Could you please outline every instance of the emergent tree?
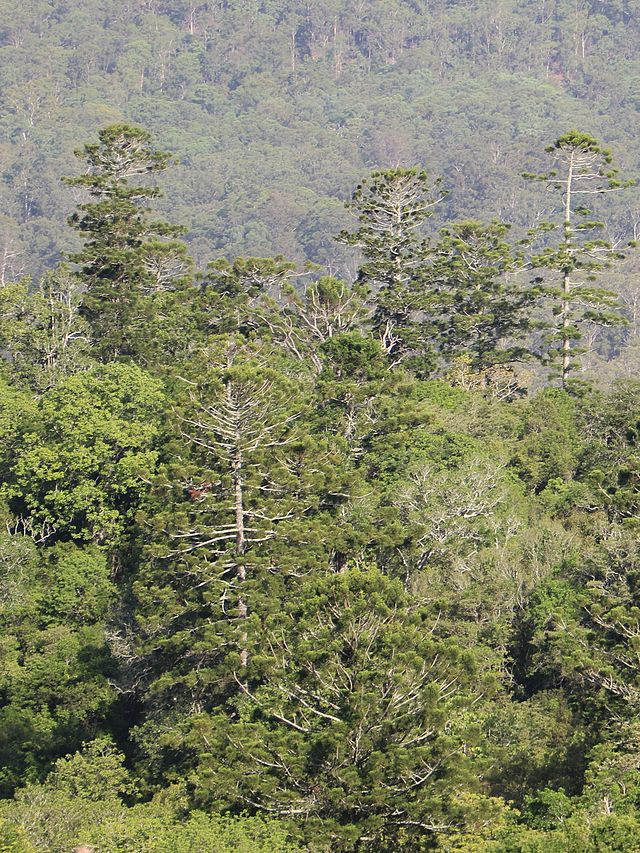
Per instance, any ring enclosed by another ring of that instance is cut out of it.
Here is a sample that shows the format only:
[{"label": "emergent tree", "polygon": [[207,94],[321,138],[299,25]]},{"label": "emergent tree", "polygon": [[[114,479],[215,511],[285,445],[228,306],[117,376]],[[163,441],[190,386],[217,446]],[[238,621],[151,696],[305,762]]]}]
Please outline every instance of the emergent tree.
[{"label": "emergent tree", "polygon": [[546,290],[552,305],[553,320],[547,330],[549,364],[557,365],[562,387],[566,388],[571,373],[578,364],[575,357],[581,352],[578,345],[588,324],[606,326],[621,323],[617,296],[611,291],[595,285],[596,274],[623,257],[610,240],[598,235],[603,231],[603,223],[594,219],[592,210],[584,204],[584,197],[620,191],[634,182],[620,180],[610,151],[588,134],[573,130],[561,136],[545,149],[554,158],[554,167],[546,173],[525,173],[526,178],[543,182],[560,194],[562,205],[562,222],[545,222],[540,228],[541,233],[554,232],[559,235],[555,243],[548,243],[533,259],[534,266],[559,277],[559,286],[550,286]]}]

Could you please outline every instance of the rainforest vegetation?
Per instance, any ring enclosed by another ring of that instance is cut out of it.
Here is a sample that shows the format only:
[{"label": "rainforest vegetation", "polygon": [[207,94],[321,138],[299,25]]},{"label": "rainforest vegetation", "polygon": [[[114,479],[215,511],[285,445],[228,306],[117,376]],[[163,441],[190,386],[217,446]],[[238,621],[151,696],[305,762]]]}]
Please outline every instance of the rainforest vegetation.
[{"label": "rainforest vegetation", "polygon": [[638,361],[635,109],[637,13],[632,3],[429,4],[418,2],[291,3],[25,0],[17,11],[0,0],[3,207],[0,307],[0,852],[67,853],[79,844],[101,853],[392,853],[600,853],[638,851],[640,834],[640,383],[633,378]]}]

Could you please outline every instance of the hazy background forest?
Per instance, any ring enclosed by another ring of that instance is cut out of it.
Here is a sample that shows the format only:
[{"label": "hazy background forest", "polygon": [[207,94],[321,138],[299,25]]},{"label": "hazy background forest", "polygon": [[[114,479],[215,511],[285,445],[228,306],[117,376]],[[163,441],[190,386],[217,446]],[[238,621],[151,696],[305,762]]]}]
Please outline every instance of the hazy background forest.
[{"label": "hazy background forest", "polygon": [[[87,0],[83,3],[3,0],[0,9],[0,62],[2,209],[0,240],[4,274],[35,273],[52,264],[71,239],[64,225],[75,196],[58,179],[74,170],[73,149],[103,125],[126,119],[149,128],[160,146],[175,153],[179,162],[164,183],[172,220],[188,225],[190,248],[199,262],[220,254],[269,256],[278,253],[343,270],[354,258],[331,239],[350,220],[343,206],[357,181],[375,167],[422,164],[451,190],[441,212],[445,218],[496,218],[526,227],[545,214],[545,197],[535,200],[519,175],[536,164],[547,141],[572,127],[586,129],[611,146],[622,168],[634,174],[640,169],[638,100],[640,19],[636,2],[576,0],[453,2],[449,0],[317,0],[313,2],[209,0]],[[640,227],[640,206],[634,196],[625,207],[618,202],[609,227],[624,236]]]}]

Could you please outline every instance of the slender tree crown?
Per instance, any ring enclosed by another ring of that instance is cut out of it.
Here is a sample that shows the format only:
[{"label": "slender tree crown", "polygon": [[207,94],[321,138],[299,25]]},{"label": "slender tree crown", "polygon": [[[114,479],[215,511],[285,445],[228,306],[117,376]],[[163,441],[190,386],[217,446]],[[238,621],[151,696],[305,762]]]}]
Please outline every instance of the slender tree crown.
[{"label": "slender tree crown", "polygon": [[359,248],[364,258],[357,280],[375,295],[373,326],[392,362],[409,359],[426,366],[432,359],[427,326],[423,324],[421,314],[428,305],[429,296],[422,284],[421,277],[428,262],[429,243],[423,227],[445,195],[439,178],[432,182],[426,171],[415,168],[396,168],[374,173],[357,187],[347,208],[358,218],[358,228],[353,232],[342,231],[337,238],[340,242]]},{"label": "slender tree crown", "polygon": [[[548,271],[547,277],[554,269],[560,280],[560,287],[547,287],[552,317],[547,323],[545,338],[549,363],[557,367],[562,387],[566,388],[572,372],[580,367],[578,356],[584,351],[579,344],[589,326],[609,326],[624,323],[616,293],[595,285],[597,275],[625,257],[609,239],[598,235],[604,232],[604,223],[594,217],[594,211],[585,202],[585,197],[620,191],[634,185],[634,179],[621,180],[613,163],[613,154],[589,134],[571,131],[560,137],[544,150],[554,158],[554,167],[545,173],[525,173],[525,178],[542,182],[557,192],[560,205],[558,219],[541,224],[537,233],[546,236],[541,251],[532,257],[532,266]],[[559,235],[554,243],[549,237],[554,231]]]},{"label": "slender tree crown", "polygon": [[170,155],[153,148],[148,131],[120,123],[101,130],[98,143],[87,144],[75,154],[87,163],[87,173],[62,179],[69,185],[86,189],[93,201],[81,204],[69,220],[70,225],[86,237],[85,247],[70,256],[70,260],[79,265],[88,287],[82,306],[82,313],[92,327],[94,344],[103,358],[136,356],[141,354],[145,329],[149,329],[154,310],[150,297],[160,292],[178,289],[190,275],[191,265],[184,243],[177,239],[184,232],[183,228],[152,217],[148,202],[161,194],[159,187],[130,181],[165,170],[171,161]]}]

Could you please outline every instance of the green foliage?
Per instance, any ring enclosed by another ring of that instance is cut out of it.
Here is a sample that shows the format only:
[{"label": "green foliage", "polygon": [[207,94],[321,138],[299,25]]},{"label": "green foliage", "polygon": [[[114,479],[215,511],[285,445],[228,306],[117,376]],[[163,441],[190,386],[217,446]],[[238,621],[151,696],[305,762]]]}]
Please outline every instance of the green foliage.
[{"label": "green foliage", "polygon": [[4,820],[0,819],[0,853],[34,853],[34,848],[31,846],[23,832]]},{"label": "green foliage", "polygon": [[[481,672],[479,661],[451,640],[435,640],[427,613],[414,606],[398,582],[389,581],[378,570],[350,571],[303,585],[287,613],[276,614],[268,621],[260,664],[267,677],[264,684],[245,687],[239,722],[195,717],[191,742],[215,744],[215,752],[225,755],[222,765],[203,754],[197,776],[196,799],[203,803],[227,801],[232,790],[245,804],[292,817],[305,813],[307,842],[343,850],[355,849],[358,837],[373,850],[392,843],[396,849],[415,849],[416,838],[434,833],[450,820],[465,822],[465,810],[457,792],[475,788],[472,758],[478,747],[478,733],[464,712],[492,689],[490,676]],[[489,816],[493,807],[488,800],[483,806]],[[457,688],[453,695],[447,686],[455,681]]]},{"label": "green foliage", "polygon": [[640,487],[638,476],[638,436],[640,428],[640,401],[635,383],[620,383],[607,400],[587,398],[582,408],[590,424],[588,445],[585,450],[583,465],[585,473],[585,479],[591,487],[593,495],[607,510],[614,519],[626,519],[626,524],[633,525],[638,513],[638,495]]},{"label": "green foliage", "polygon": [[432,265],[426,276],[426,284],[436,291],[435,323],[440,352],[447,358],[463,355],[468,358],[471,370],[484,370],[495,365],[525,359],[528,354],[524,341],[531,322],[531,310],[538,294],[533,290],[525,290],[515,277],[521,260],[516,257],[505,238],[509,229],[502,223],[463,222],[444,229],[435,247]]},{"label": "green foliage", "polygon": [[35,288],[27,280],[5,286],[0,292],[1,315],[0,336],[3,348],[11,360],[11,374],[40,392],[54,385],[64,377],[87,364],[88,330],[80,315],[82,281],[65,267],[60,267],[42,277]]},{"label": "green foliage", "polygon": [[[6,824],[7,841],[15,844],[7,847],[7,853],[29,853],[34,849],[65,853],[75,844],[85,844],[98,851],[113,853],[169,853],[193,850],[195,846],[218,853],[270,851],[277,853],[295,853],[299,849],[289,841],[285,827],[257,818],[221,818],[195,812],[187,819],[182,819],[171,807],[157,803],[127,808],[122,798],[133,793],[131,778],[124,766],[124,756],[105,740],[98,740],[86,745],[82,751],[58,761],[46,784],[26,786],[13,803],[5,804],[5,811],[11,822]],[[18,846],[18,841],[23,838],[25,846]],[[35,847],[28,846],[27,837]]]},{"label": "green foliage", "polygon": [[165,169],[169,160],[168,155],[151,147],[151,135],[145,130],[118,123],[101,130],[98,144],[87,144],[75,154],[87,161],[87,172],[77,177],[64,179],[69,186],[85,188],[94,201],[79,205],[79,212],[70,217],[69,223],[87,238],[83,250],[71,255],[71,260],[80,266],[88,291],[82,298],[81,313],[91,327],[95,352],[105,359],[132,355],[140,351],[139,337],[146,333],[154,305],[153,295],[177,288],[190,268],[185,245],[175,239],[184,229],[158,220],[151,220],[147,203],[159,195],[160,188],[131,183],[130,181]]},{"label": "green foliage", "polygon": [[157,417],[165,400],[160,386],[139,368],[114,363],[69,378],[42,396],[38,406],[38,427],[24,436],[14,460],[6,492],[20,512],[24,509],[37,523],[50,527],[51,533],[61,538],[89,539],[99,544],[117,544],[128,525],[133,522],[138,503],[149,484],[157,463],[156,439],[159,433]]},{"label": "green foliage", "polygon": [[68,543],[57,545],[40,554],[29,536],[5,534],[0,541],[0,568],[2,600],[0,618],[4,638],[0,650],[3,674],[0,682],[2,694],[0,752],[2,756],[1,784],[5,793],[46,769],[52,759],[71,746],[78,745],[108,713],[116,697],[107,680],[116,671],[105,641],[104,625],[116,595],[105,555],[96,549],[82,550]]},{"label": "green foliage", "polygon": [[[189,227],[191,244],[200,264],[215,256],[285,254],[298,260],[309,259],[343,272],[345,252],[328,237],[348,225],[341,204],[351,185],[370,170],[425,163],[432,174],[443,174],[452,193],[441,207],[447,218],[488,219],[497,212],[526,229],[534,211],[517,177],[525,168],[544,169],[529,158],[567,127],[592,127],[594,135],[625,149],[628,168],[637,170],[638,158],[634,148],[637,20],[621,2],[573,4],[562,0],[544,15],[531,3],[493,8],[481,3],[465,7],[445,2],[407,4],[404,0],[377,0],[364,7],[327,0],[301,7],[293,2],[254,4],[203,2],[137,3],[124,7],[112,0],[52,6],[38,0],[23,3],[18,14],[3,0],[2,59],[3,218],[1,243],[9,248],[6,281],[22,269],[35,276],[57,255],[71,199],[57,178],[71,169],[69,152],[104,125],[127,122],[149,126],[161,139],[160,147],[176,151],[182,166],[163,177],[171,201],[162,204]],[[612,93],[609,109],[594,112],[591,105]],[[618,226],[630,219],[620,210]]]},{"label": "green foliage", "polygon": [[432,184],[426,172],[416,169],[397,168],[374,173],[357,187],[349,206],[358,220],[358,229],[353,232],[342,231],[338,238],[342,242],[361,250],[364,260],[359,272],[359,282],[375,295],[373,329],[392,362],[409,357],[422,373],[425,368],[418,367],[429,356],[428,337],[429,327],[420,321],[420,313],[429,306],[429,298],[422,281],[429,251],[423,225],[432,213],[432,208],[443,198],[438,179]]},{"label": "green foliage", "polygon": [[[610,238],[595,236],[604,229],[604,222],[589,219],[593,211],[580,202],[584,196],[595,196],[616,191],[634,185],[633,179],[622,183],[617,177],[617,169],[612,166],[612,154],[588,134],[571,130],[545,149],[554,159],[555,168],[544,174],[524,176],[542,182],[555,190],[558,198],[557,219],[540,225],[542,235],[555,230],[558,236],[554,244],[546,240],[541,252],[532,258],[532,266],[555,273],[556,282],[552,281],[545,287],[551,310],[551,318],[546,321],[545,337],[548,363],[557,366],[563,389],[568,388],[570,375],[580,364],[575,358],[582,351],[578,345],[590,325],[609,326],[626,322],[621,314],[618,297],[613,291],[596,286],[597,275],[615,263],[624,259]],[[544,277],[539,279],[540,284],[547,283]]]},{"label": "green foliage", "polygon": [[[393,1],[294,10],[289,4],[88,2],[81,10],[33,1],[10,16],[0,36],[10,111],[0,122],[25,144],[3,178],[40,253],[48,176],[30,145],[41,134],[39,115],[65,109],[64,80],[84,101],[88,125],[100,114],[107,73],[119,106],[80,155],[86,170],[62,184],[80,203],[70,222],[86,241],[35,284],[14,275],[13,209],[0,221],[0,847],[61,852],[81,843],[99,851],[631,850],[638,832],[638,393],[636,382],[593,391],[588,382],[568,381],[588,332],[600,353],[622,346],[622,337],[593,331],[610,322],[614,300],[592,278],[611,261],[622,260],[591,208],[572,196],[623,189],[610,154],[590,135],[572,131],[548,151],[559,163],[534,176],[553,192],[564,187],[568,207],[536,230],[542,245],[510,244],[508,225],[481,210],[482,185],[496,185],[520,156],[484,126],[494,110],[481,81],[469,79],[481,55],[509,101],[504,69],[518,66],[529,9],[428,9]],[[187,197],[194,246],[257,246],[249,255],[209,260],[205,273],[194,280],[181,230],[153,211],[161,191],[149,182],[171,164],[176,192],[176,216]],[[634,26],[614,10],[589,7],[580,18],[562,1],[547,14],[583,53],[599,41],[591,27]],[[517,89],[560,112],[551,77],[559,62],[573,86],[588,85],[547,31],[544,85],[535,81],[530,58]],[[419,165],[430,151],[430,173],[449,161],[446,183],[464,190],[465,216],[444,226],[428,222],[435,210],[461,211]],[[339,162],[359,160],[349,146],[358,142],[372,176],[360,182],[349,205],[358,224],[347,230],[338,199],[355,176]],[[169,126],[172,149],[189,139],[185,163],[157,149],[149,132],[124,122],[122,111]],[[541,375],[521,362],[546,348],[559,352],[564,389],[541,388]],[[512,210],[515,241],[523,232],[529,212],[546,208],[534,189],[523,206],[506,181],[500,211]],[[25,54],[38,57],[56,33],[52,61],[41,89],[19,77]],[[406,131],[441,119],[445,109],[452,145],[422,147]],[[279,163],[277,194],[236,147],[260,139],[259,162]],[[319,113],[336,162],[322,162],[313,148],[313,116]],[[517,125],[532,150],[547,122],[532,112]],[[294,195],[286,185],[292,167],[319,173]],[[325,270],[303,263],[306,250],[336,259]],[[389,142],[380,92],[397,119]],[[304,103],[305,133],[290,113],[292,102]],[[528,264],[546,273],[530,285],[521,281]],[[491,138],[493,167],[481,158],[482,139]],[[207,131],[189,136],[202,110]],[[454,139],[474,139],[463,157]],[[285,255],[267,256],[286,235]]]},{"label": "green foliage", "polygon": [[100,833],[85,831],[85,835],[94,838],[98,850],[108,850],[113,853],[189,853],[195,849],[207,850],[213,853],[302,853],[302,849],[290,839],[286,829],[275,821],[266,821],[253,817],[235,818],[211,816],[195,811],[186,821],[179,821],[165,810],[138,807],[130,810],[123,820],[115,820],[101,828]]},{"label": "green foliage", "polygon": [[580,438],[575,419],[575,403],[564,393],[548,389],[532,401],[525,411],[522,428],[522,440],[518,449],[516,465],[520,476],[534,489],[540,493],[552,480],[562,484],[570,482],[577,466]]},{"label": "green foliage", "polygon": [[31,395],[9,384],[0,377],[0,463],[3,480],[8,476],[8,470],[22,441],[24,433],[28,432],[33,429],[37,421],[37,405]]}]

